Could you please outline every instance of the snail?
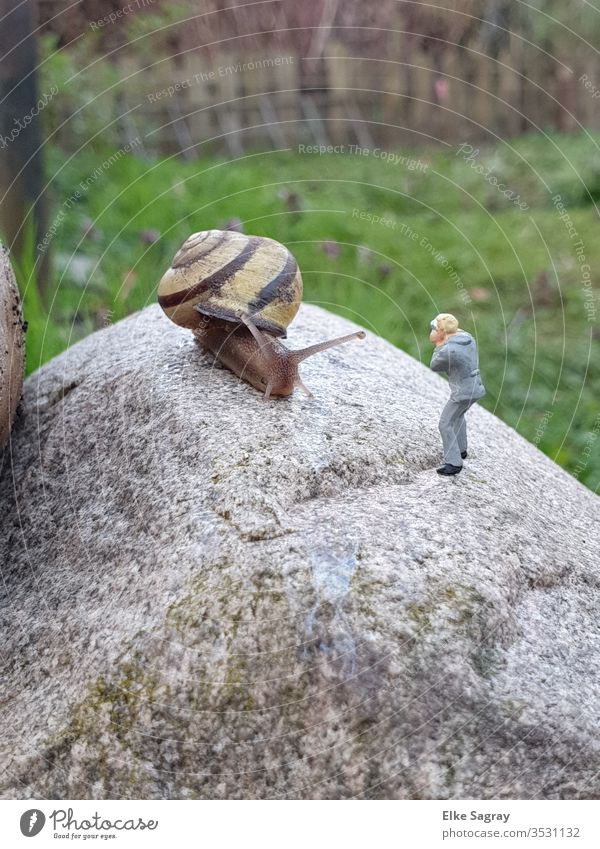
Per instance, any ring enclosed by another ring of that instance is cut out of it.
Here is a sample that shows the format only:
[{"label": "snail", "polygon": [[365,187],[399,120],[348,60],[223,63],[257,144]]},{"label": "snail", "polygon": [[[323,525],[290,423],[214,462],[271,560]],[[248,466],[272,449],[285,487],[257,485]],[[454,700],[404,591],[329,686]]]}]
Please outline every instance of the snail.
[{"label": "snail", "polygon": [[167,316],[178,325],[192,330],[199,344],[233,372],[263,393],[265,401],[273,396],[289,396],[297,386],[313,397],[299,376],[298,366],[301,361],[323,350],[366,335],[363,330],[315,344],[300,350],[289,350],[278,339],[287,337],[287,328],[299,309],[302,295],[302,278],[295,259],[285,246],[271,238],[251,236],[232,231],[209,230],[192,234],[183,244],[158,284],[158,301]]}]

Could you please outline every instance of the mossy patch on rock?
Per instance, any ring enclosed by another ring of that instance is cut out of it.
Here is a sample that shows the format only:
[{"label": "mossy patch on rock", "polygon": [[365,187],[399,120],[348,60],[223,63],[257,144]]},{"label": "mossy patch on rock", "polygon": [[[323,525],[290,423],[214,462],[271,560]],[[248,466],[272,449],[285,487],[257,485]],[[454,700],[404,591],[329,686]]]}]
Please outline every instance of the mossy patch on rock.
[{"label": "mossy patch on rock", "polygon": [[[156,306],[105,329],[69,349],[26,381],[20,418],[11,435],[11,470],[0,479],[0,548],[4,671],[0,699],[0,756],[4,765],[0,793],[5,798],[530,798],[586,798],[600,793],[597,735],[600,665],[599,500],[509,428],[477,406],[469,411],[469,456],[458,480],[443,480],[434,472],[439,459],[438,414],[448,395],[445,381],[370,333],[359,351],[343,345],[305,363],[313,400],[298,394],[265,405],[258,393],[213,362]],[[292,348],[354,330],[351,323],[305,304],[290,331]]]}]

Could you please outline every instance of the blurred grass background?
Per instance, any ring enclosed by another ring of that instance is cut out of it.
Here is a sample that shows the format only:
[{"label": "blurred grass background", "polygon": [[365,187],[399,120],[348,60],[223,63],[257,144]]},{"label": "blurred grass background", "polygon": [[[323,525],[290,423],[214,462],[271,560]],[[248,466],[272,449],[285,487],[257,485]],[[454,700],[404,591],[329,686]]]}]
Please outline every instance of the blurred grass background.
[{"label": "blurred grass background", "polygon": [[306,154],[295,149],[248,154],[237,159],[200,158],[190,163],[177,158],[150,159],[128,154],[103,167],[115,149],[82,150],[70,159],[59,147],[46,146],[47,171],[54,175],[49,188],[49,229],[53,229],[51,283],[43,304],[25,260],[17,270],[28,322],[27,365],[28,373],[87,334],[155,301],[156,284],[182,241],[193,231],[239,225],[247,232],[276,238],[290,247],[302,267],[306,300],[355,320],[427,364],[431,355],[427,325],[439,311],[452,311],[478,340],[483,377],[488,393],[481,403],[597,492],[600,481],[600,452],[594,444],[599,427],[598,320],[590,321],[574,244],[551,199],[558,193],[565,202],[592,273],[596,298],[599,284],[600,243],[595,200],[600,198],[600,136],[586,132],[576,135],[532,134],[480,148],[475,160],[513,190],[530,208],[521,210],[474,170],[457,148],[395,151],[420,163],[417,168],[352,153]]},{"label": "blurred grass background", "polygon": [[[600,80],[596,49],[600,19],[594,7],[567,8],[557,0],[538,0],[526,6],[491,0],[484,15],[472,0],[463,0],[449,9],[413,4],[344,2],[326,22],[327,3],[227,4],[209,0],[199,15],[196,2],[156,2],[108,25],[98,23],[112,3],[77,4],[64,10],[49,0],[36,4],[44,25],[36,39],[38,92],[58,91],[29,129],[42,133],[44,229],[35,236],[30,214],[19,247],[7,236],[24,300],[28,373],[87,335],[155,301],[157,283],[182,241],[194,230],[233,227],[280,240],[294,252],[302,269],[306,301],[345,315],[429,365],[428,323],[439,311],[452,311],[477,339],[487,394],[481,403],[592,489],[600,489],[599,266],[600,136],[590,80]],[[229,62],[262,59],[293,54],[292,77],[237,73],[212,88],[204,83],[183,89],[181,98],[154,99],[161,86]],[[315,155],[285,144],[312,136],[345,142],[343,152]],[[376,139],[366,155],[351,152],[348,141],[370,134]],[[485,172],[519,196],[527,208],[521,209],[486,178]],[[5,152],[27,160],[26,131]],[[551,198],[560,194],[571,220],[571,235]],[[267,94],[277,120],[264,120],[257,108]],[[140,144],[133,152],[123,153],[123,144],[139,134]],[[407,160],[381,159],[375,144]],[[459,144],[464,139],[476,148],[470,162]],[[584,290],[582,265],[590,267],[590,288]],[[408,140],[423,138],[436,144],[408,147]],[[171,133],[175,154],[160,139]],[[3,165],[10,178],[22,165]],[[313,103],[307,118],[299,106]],[[260,135],[246,133],[264,122]],[[35,248],[46,237],[48,251]]]}]

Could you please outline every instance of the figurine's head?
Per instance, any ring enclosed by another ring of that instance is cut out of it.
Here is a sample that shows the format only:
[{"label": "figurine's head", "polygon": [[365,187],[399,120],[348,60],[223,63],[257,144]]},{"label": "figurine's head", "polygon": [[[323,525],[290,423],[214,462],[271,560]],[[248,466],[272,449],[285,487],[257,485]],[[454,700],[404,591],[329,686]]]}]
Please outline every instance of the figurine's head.
[{"label": "figurine's head", "polygon": [[451,314],[443,313],[438,315],[435,319],[430,322],[430,334],[429,338],[432,343],[438,344],[448,336],[457,332],[458,328],[458,320]]}]

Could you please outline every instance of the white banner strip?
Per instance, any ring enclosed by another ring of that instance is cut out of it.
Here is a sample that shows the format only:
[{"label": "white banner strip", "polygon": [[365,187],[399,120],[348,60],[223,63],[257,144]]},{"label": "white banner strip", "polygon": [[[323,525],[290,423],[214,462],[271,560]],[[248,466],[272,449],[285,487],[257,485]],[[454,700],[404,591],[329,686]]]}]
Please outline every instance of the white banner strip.
[{"label": "white banner strip", "polygon": [[2,847],[78,844],[161,847],[242,847],[246,849],[305,849],[310,841],[315,847],[341,847],[347,849],[418,847],[500,846],[513,849],[520,847],[570,847],[574,849],[597,849],[600,845],[600,801],[360,801],[135,801],[54,801],[28,800],[22,801],[0,801],[0,838]]}]

